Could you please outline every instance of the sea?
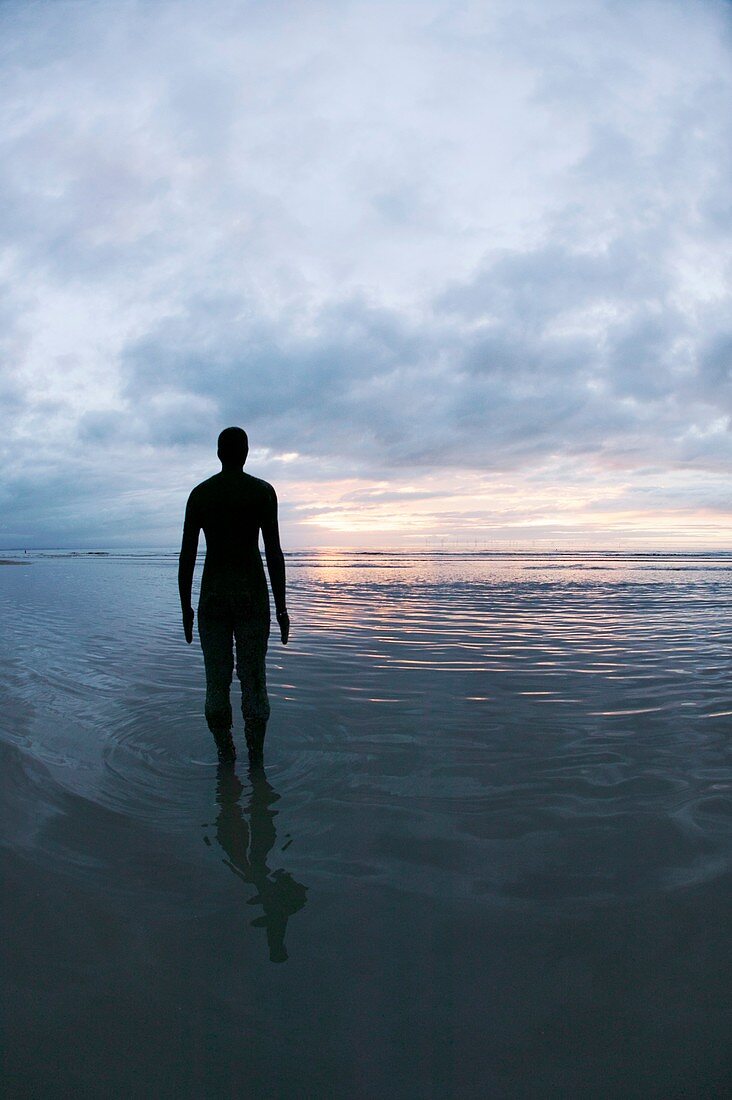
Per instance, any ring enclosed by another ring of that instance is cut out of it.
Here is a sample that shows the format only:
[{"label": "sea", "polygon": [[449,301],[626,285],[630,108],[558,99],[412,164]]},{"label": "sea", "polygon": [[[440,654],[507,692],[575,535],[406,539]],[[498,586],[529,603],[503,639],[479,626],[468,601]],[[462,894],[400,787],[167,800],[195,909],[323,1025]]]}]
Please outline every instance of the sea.
[{"label": "sea", "polygon": [[307,550],[286,554],[292,637],[285,648],[273,628],[268,654],[269,720],[263,770],[248,767],[236,679],[232,691],[238,759],[234,767],[220,765],[203,714],[205,683],[200,645],[183,640],[174,549],[0,551],[0,754],[2,758],[5,1097],[439,1100],[705,1098],[730,1095],[730,930],[732,666],[732,553]]}]

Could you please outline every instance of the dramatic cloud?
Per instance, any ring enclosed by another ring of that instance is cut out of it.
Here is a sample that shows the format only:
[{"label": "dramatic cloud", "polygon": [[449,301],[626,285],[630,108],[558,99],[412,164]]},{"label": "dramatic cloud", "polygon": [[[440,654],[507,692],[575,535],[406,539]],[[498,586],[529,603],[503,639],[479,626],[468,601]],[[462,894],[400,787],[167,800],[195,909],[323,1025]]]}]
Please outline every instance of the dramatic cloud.
[{"label": "dramatic cloud", "polygon": [[18,3],[1,4],[0,187],[3,453],[0,539],[5,545],[174,542],[190,485],[215,470],[214,437],[225,424],[242,423],[252,438],[251,470],[276,482],[283,505],[283,526],[290,543],[415,540],[429,536],[559,538],[598,542],[626,538],[714,545],[728,541],[732,339],[730,273],[732,262],[732,8],[721,0],[573,0],[284,3],[184,0]]}]

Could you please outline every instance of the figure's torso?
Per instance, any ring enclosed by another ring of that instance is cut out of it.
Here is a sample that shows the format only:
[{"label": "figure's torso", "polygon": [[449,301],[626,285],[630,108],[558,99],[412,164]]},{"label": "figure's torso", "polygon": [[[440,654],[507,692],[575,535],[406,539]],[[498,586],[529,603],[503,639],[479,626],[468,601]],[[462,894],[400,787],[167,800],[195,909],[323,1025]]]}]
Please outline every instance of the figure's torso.
[{"label": "figure's torso", "polygon": [[247,595],[254,601],[256,610],[269,615],[268,593],[259,546],[259,533],[266,514],[271,488],[267,483],[242,472],[223,471],[197,486],[190,495],[195,504],[195,511],[206,540],[206,554],[201,587],[201,595]]}]

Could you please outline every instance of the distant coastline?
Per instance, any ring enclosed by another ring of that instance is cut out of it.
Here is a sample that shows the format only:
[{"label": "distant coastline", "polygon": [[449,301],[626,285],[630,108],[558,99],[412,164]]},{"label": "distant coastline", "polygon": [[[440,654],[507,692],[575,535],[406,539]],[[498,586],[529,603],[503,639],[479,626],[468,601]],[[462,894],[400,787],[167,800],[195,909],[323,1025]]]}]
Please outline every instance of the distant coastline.
[{"label": "distant coastline", "polygon": [[[524,548],[422,547],[368,548],[324,546],[295,548],[285,552],[285,557],[294,563],[319,560],[323,562],[337,558],[409,561],[449,559],[546,561],[551,558],[560,568],[565,562],[580,561],[626,561],[704,559],[717,558],[732,561],[732,547],[659,549],[655,548],[616,548],[612,549],[555,547],[545,548]],[[0,565],[29,564],[33,559],[67,558],[106,558],[113,559],[136,558],[178,558],[179,547],[126,547],[102,549],[60,548],[3,548],[4,555],[18,555],[0,558]],[[199,547],[199,558],[205,554],[205,546]]]}]

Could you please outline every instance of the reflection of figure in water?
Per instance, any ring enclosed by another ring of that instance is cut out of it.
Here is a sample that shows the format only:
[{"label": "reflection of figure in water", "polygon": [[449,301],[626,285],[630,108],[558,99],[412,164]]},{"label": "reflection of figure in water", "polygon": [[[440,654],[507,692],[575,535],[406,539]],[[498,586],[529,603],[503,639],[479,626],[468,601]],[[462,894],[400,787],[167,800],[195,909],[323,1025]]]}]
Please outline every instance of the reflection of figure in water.
[{"label": "reflection of figure in water", "polygon": [[234,667],[233,646],[235,641],[237,675],[241,684],[245,735],[251,763],[262,762],[265,732],[270,710],[266,687],[265,661],[270,625],[269,597],[258,541],[261,529],[282,643],[287,644],[290,624],[285,601],[285,566],[279,539],[276,493],[271,485],[242,471],[248,452],[247,435],[241,428],[233,427],[223,430],[218,439],[218,454],[223,470],[194,488],[187,503],[179,565],[179,587],[186,641],[192,642],[194,613],[191,604],[191,591],[200,529],[205,532],[206,552],[198,609],[198,629],[204,657],[207,684],[205,715],[222,761],[234,761],[235,751],[231,730],[232,720],[230,689]]},{"label": "reflection of figure in water", "polygon": [[278,812],[269,808],[279,797],[267,780],[263,767],[252,766],[249,771],[252,787],[250,802],[242,808],[239,801],[244,788],[231,765],[223,763],[218,767],[217,798],[219,810],[216,822],[216,839],[228,858],[223,861],[240,879],[257,887],[258,893],[247,902],[251,905],[261,905],[265,914],[251,921],[252,927],[266,927],[271,962],[284,962],[288,957],[284,942],[288,918],[305,905],[307,888],[295,881],[289,873],[281,869],[272,872],[267,866],[267,856],[275,844],[276,834],[273,820]]}]

